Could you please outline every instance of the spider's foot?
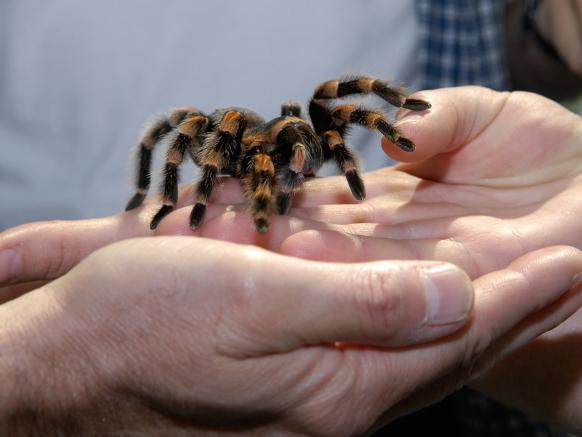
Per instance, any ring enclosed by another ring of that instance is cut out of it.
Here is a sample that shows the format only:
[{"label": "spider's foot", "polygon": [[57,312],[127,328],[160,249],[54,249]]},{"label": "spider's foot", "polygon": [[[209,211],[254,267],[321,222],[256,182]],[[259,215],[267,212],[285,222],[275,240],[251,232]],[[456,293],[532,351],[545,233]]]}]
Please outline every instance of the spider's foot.
[{"label": "spider's foot", "polygon": [[426,110],[431,108],[431,104],[430,103],[420,99],[415,99],[407,98],[404,102],[402,106],[403,108],[410,109],[416,111],[421,111]]},{"label": "spider's foot", "polygon": [[259,233],[264,234],[269,230],[269,223],[267,219],[263,217],[259,217],[254,219],[255,227],[256,229]]},{"label": "spider's foot", "polygon": [[291,208],[291,193],[285,193],[283,192],[278,195],[277,200],[277,208],[278,214],[283,215],[287,215],[289,212]]},{"label": "spider's foot", "polygon": [[160,209],[154,216],[150,224],[150,228],[151,230],[155,230],[158,226],[162,219],[171,212],[174,208],[172,205],[163,205]]},{"label": "spider's foot", "polygon": [[206,205],[201,203],[196,203],[191,212],[190,219],[190,227],[194,230],[198,228],[202,223],[206,210]]},{"label": "spider's foot", "polygon": [[400,132],[392,125],[384,120],[380,120],[377,124],[376,127],[386,138],[400,147],[403,151],[408,152],[412,152],[416,149],[414,142],[406,138],[401,136]]},{"label": "spider's foot", "polygon": [[364,200],[366,196],[365,187],[363,182],[359,174],[356,170],[350,170],[345,173],[345,175],[352,193],[354,197],[358,200]]},{"label": "spider's foot", "polygon": [[140,206],[145,198],[146,197],[146,193],[137,192],[128,202],[125,208],[125,212],[136,208]]},{"label": "spider's foot", "polygon": [[400,148],[402,150],[406,152],[412,152],[414,151],[416,147],[414,143],[410,140],[404,137],[399,137],[394,141]]}]

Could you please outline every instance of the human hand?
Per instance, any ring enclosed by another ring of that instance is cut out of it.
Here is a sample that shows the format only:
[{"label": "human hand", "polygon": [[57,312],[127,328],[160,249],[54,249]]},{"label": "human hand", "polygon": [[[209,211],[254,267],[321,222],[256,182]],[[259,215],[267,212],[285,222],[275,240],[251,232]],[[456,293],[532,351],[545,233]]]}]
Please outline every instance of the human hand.
[{"label": "human hand", "polygon": [[[389,262],[354,264],[316,263],[278,255],[257,248],[189,237],[163,237],[124,241],[97,251],[65,275],[46,286],[0,306],[0,378],[5,396],[0,406],[4,429],[13,426],[23,433],[40,424],[44,430],[74,429],[78,433],[142,432],[172,434],[193,432],[246,431],[252,434],[281,432],[315,435],[361,434],[380,423],[448,392],[498,359],[564,320],[582,304],[582,287],[571,280],[582,268],[582,253],[572,248],[556,247],[530,253],[506,268],[475,280],[474,312],[470,323],[461,331],[429,346],[395,347],[457,331],[467,317],[472,295],[470,283],[460,269],[437,262]],[[424,275],[443,285],[440,303],[446,312],[431,323],[431,289]]]},{"label": "human hand", "polygon": [[407,154],[384,142],[383,147],[394,158],[408,163],[366,174],[365,180],[369,196],[364,203],[350,203],[349,192],[338,179],[320,179],[309,184],[295,212],[299,217],[335,224],[335,232],[325,230],[301,232],[288,238],[282,245],[283,252],[309,258],[342,261],[362,261],[382,259],[441,259],[457,264],[473,277],[501,268],[524,253],[550,245],[565,244],[582,247],[582,175],[582,119],[547,99],[528,93],[498,93],[474,86],[423,92],[423,97],[435,104],[429,113],[402,118],[398,127],[418,145],[415,152]]},{"label": "human hand", "polygon": [[[473,277],[501,267],[523,253],[548,244],[582,245],[581,198],[582,131],[580,118],[540,97],[519,93],[508,96],[479,89],[458,89],[450,93],[452,106],[448,107],[433,95],[426,98],[437,103],[426,117],[402,122],[401,129],[419,145],[422,160],[399,166],[406,174],[388,168],[367,176],[366,181],[374,195],[363,204],[341,204],[345,191],[338,185],[327,191],[312,185],[313,195],[305,200],[303,212],[315,219],[335,221],[347,233],[310,231],[292,236],[286,244],[287,251],[310,258],[358,261],[399,257],[437,258],[454,262],[464,268]],[[509,404],[577,432],[582,431],[579,412],[582,401],[582,386],[579,373],[582,310],[565,323],[509,358],[476,384],[478,388]],[[537,382],[543,379],[548,382],[541,388]],[[383,144],[387,151],[393,153],[390,144]]]},{"label": "human hand", "polygon": [[[128,213],[122,213],[110,216],[85,220],[57,220],[29,223],[12,228],[0,233],[0,303],[8,301],[63,275],[94,251],[114,242],[127,239],[172,233],[162,226],[161,231],[155,232],[150,229],[149,225],[151,218],[159,208],[158,198],[153,196],[146,199],[142,207]],[[227,181],[215,190],[215,196],[207,214],[207,221],[223,213],[228,204],[242,201],[242,191],[233,181]],[[194,198],[191,185],[181,190],[177,208],[191,207]],[[194,235],[212,238],[219,230],[205,228],[192,233]]]},{"label": "human hand", "polygon": [[542,34],[554,47],[571,70],[577,74],[582,75],[582,0],[571,0],[562,2],[550,1],[544,1],[540,2],[537,22],[539,29]]},{"label": "human hand", "polygon": [[[254,232],[244,208],[227,206],[242,201],[242,194],[236,180],[227,181],[211,205],[205,225],[194,233],[188,226],[189,208],[180,208],[165,219],[158,230],[162,234],[187,234],[259,245],[285,253],[318,259],[357,261],[391,258],[433,258],[451,261],[459,265],[473,277],[505,266],[514,259],[531,250],[557,244],[569,244],[581,247],[582,229],[577,218],[581,214],[580,181],[578,174],[582,161],[579,153],[582,130],[580,118],[542,97],[524,93],[502,94],[480,88],[465,87],[425,92],[424,96],[434,104],[430,112],[400,120],[401,130],[419,145],[414,153],[405,153],[385,143],[384,148],[395,158],[411,163],[370,173],[365,176],[369,199],[355,204],[343,177],[309,180],[297,197],[290,217],[273,216],[270,232],[265,236]],[[0,283],[51,279],[63,274],[94,250],[116,240],[152,234],[146,224],[155,210],[153,199],[144,208],[130,213],[91,221],[37,223],[7,231],[0,236],[0,250],[17,249],[15,264],[21,268],[8,273],[8,264],[4,262],[4,276],[0,273]],[[191,188],[186,188],[180,197],[178,207],[191,205]],[[17,292],[27,288],[19,284]]]}]

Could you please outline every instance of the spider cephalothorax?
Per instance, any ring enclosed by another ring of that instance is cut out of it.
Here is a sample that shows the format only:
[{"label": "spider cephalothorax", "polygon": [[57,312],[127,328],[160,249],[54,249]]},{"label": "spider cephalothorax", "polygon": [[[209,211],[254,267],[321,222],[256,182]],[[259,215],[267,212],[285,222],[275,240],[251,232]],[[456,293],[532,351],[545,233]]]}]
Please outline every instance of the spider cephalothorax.
[{"label": "spider cephalothorax", "polygon": [[136,208],[143,202],[150,184],[151,155],[154,145],[169,136],[170,145],[166,157],[164,180],[162,184],[163,204],[152,219],[150,226],[155,229],[163,217],[174,209],[178,195],[178,169],[187,153],[201,169],[201,176],[196,188],[196,201],[190,217],[191,228],[195,229],[202,223],[208,201],[221,173],[240,178],[251,205],[251,213],[257,230],[263,234],[269,227],[269,218],[275,206],[279,214],[287,214],[291,206],[293,192],[303,183],[305,175],[313,175],[325,161],[333,159],[346,178],[353,195],[358,200],[365,199],[365,189],[353,154],[345,142],[349,126],[354,124],[378,131],[405,151],[413,151],[415,146],[412,141],[400,135],[399,131],[389,122],[382,111],[372,110],[349,104],[334,106],[330,104],[332,100],[355,94],[375,94],[393,105],[413,110],[424,110],[430,108],[430,104],[423,100],[407,98],[401,91],[390,87],[383,81],[366,77],[356,77],[351,79],[327,81],[318,87],[309,103],[309,121],[302,117],[300,105],[293,102],[282,104],[281,116],[266,122],[257,113],[244,108],[234,107],[219,109],[207,115],[194,108],[177,109],[153,122],[143,133],[140,139],[138,164],[137,191],[127,204],[126,210]]}]

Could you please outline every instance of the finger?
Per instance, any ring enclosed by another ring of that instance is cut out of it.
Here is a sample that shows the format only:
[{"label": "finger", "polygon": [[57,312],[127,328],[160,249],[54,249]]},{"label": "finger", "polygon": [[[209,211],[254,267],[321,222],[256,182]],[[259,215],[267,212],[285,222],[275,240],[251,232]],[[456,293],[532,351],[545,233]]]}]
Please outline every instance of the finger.
[{"label": "finger", "polygon": [[[336,177],[314,178],[305,182],[301,189],[295,195],[293,202],[294,207],[303,207],[316,206],[326,204],[359,204],[351,192],[345,177],[341,176]],[[407,173],[394,170],[392,167],[387,167],[377,171],[367,173],[363,176],[368,199],[388,193],[392,194],[397,198],[405,200],[411,197],[420,182],[418,178]]]},{"label": "finger", "polygon": [[576,248],[565,246],[558,246],[536,250],[524,255],[513,262],[506,268],[483,276],[475,281],[475,286],[479,294],[476,299],[482,309],[477,319],[485,325],[491,324],[500,327],[513,326],[526,316],[544,309],[552,303],[573,285],[572,281],[582,269],[582,252]]},{"label": "finger", "polygon": [[382,225],[407,225],[413,222],[431,222],[441,219],[462,217],[476,212],[474,208],[453,204],[443,203],[436,203],[403,202],[395,196],[389,194],[371,199],[358,204],[347,204],[323,205],[292,209],[291,214],[297,217],[327,223],[340,224],[371,223]]},{"label": "finger", "polygon": [[40,280],[42,281],[35,281],[17,284],[4,287],[0,287],[0,305],[17,298],[29,292],[46,285],[49,281]]},{"label": "finger", "polygon": [[412,140],[416,145],[416,150],[412,152],[404,152],[399,147],[385,139],[382,140],[382,146],[385,152],[393,159],[403,162],[419,162],[439,154],[448,153],[471,141],[489,124],[493,121],[507,99],[507,94],[500,93],[484,88],[468,86],[463,87],[423,91],[420,95],[432,104],[431,110],[420,113],[408,110],[400,110],[396,126],[404,136]]},{"label": "finger", "polygon": [[327,230],[340,229],[336,226],[315,221],[304,220],[290,216],[274,215],[270,217],[269,231],[265,233],[257,232],[254,223],[245,206],[233,206],[209,205],[203,226],[195,230],[191,230],[189,222],[190,207],[182,208],[173,212],[162,221],[156,232],[157,235],[188,235],[215,239],[243,244],[249,244],[269,249],[275,251],[279,250],[283,241],[291,235],[301,231],[310,229]]},{"label": "finger", "polygon": [[495,358],[517,349],[553,327],[578,310],[582,304],[582,288],[578,282],[574,282],[579,272],[582,272],[582,252],[572,247],[559,246],[533,251],[519,258],[504,269],[487,274],[475,281],[475,310],[472,331],[460,344],[467,354],[464,358],[465,365],[475,366],[477,360],[481,359],[484,352],[495,345],[495,350],[491,349]]},{"label": "finger", "polygon": [[[304,231],[291,235],[281,243],[280,252],[283,254],[311,260],[339,262],[365,262],[383,260],[436,260],[450,262],[460,267],[471,277],[478,277],[484,267],[480,265],[463,243],[450,239],[445,240],[433,239],[399,240],[387,238],[379,238],[371,236],[363,236],[335,230],[312,230]],[[498,258],[487,263],[487,267],[493,262],[500,262],[500,256]]]},{"label": "finger", "polygon": [[89,254],[99,248],[118,240],[152,234],[149,228],[147,212],[137,211],[124,214],[91,220],[69,221],[54,221],[33,223],[19,226],[4,232],[0,236],[0,285],[22,282],[53,279],[64,274]]},{"label": "finger", "polygon": [[[56,278],[66,273],[88,255],[96,250],[113,242],[130,238],[152,235],[149,224],[159,205],[158,200],[155,196],[148,199],[141,208],[117,215],[90,220],[37,222],[16,227],[0,234],[0,285],[39,280],[48,280]],[[239,183],[227,177],[221,190],[217,190],[217,201],[240,201],[241,191]],[[193,185],[181,187],[179,205],[191,205],[193,197]],[[223,205],[208,214],[210,218],[225,209]]]},{"label": "finger", "polygon": [[[472,322],[467,329],[439,342],[405,351],[395,351],[398,357],[384,353],[372,353],[367,355],[368,367],[376,370],[371,374],[380,380],[387,367],[397,374],[404,372],[417,376],[393,395],[397,398],[413,391],[414,395],[389,412],[388,416],[396,417],[412,405],[416,408],[451,391],[488,368],[498,360],[512,351],[521,347],[568,318],[582,306],[582,284],[573,282],[582,268],[582,253],[576,249],[568,247],[553,247],[532,252],[518,259],[507,268],[484,276],[475,282],[475,302]],[[435,378],[449,374],[435,387]],[[429,384],[429,388],[418,393],[417,388]],[[386,386],[377,388],[387,390]]]},{"label": "finger", "polygon": [[[364,223],[340,226],[341,232],[336,229],[302,231],[290,236],[282,242],[280,250],[284,254],[313,260],[343,262],[361,262],[392,259],[438,260],[452,263],[460,267],[472,278],[476,278],[486,273],[504,268],[513,260],[530,250],[545,246],[533,244],[523,238],[520,224],[499,226],[501,221],[492,217],[474,216],[467,218],[430,220],[392,226],[384,226]],[[499,241],[505,242],[500,246]]]}]

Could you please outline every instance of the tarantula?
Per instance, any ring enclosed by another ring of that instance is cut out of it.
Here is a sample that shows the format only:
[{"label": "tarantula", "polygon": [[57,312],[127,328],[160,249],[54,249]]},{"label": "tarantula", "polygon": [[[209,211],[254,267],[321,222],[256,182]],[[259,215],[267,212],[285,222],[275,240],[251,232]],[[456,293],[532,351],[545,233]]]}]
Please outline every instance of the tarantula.
[{"label": "tarantula", "polygon": [[126,206],[126,211],[141,206],[149,188],[152,151],[157,143],[166,137],[170,137],[170,146],[167,152],[162,190],[164,203],[151,220],[150,229],[155,229],[163,218],[175,208],[178,195],[178,170],[187,152],[202,171],[196,190],[196,202],[190,214],[190,225],[194,229],[200,226],[204,217],[207,203],[217,183],[219,174],[227,174],[241,179],[247,196],[251,204],[251,212],[257,232],[268,232],[270,215],[275,206],[279,214],[287,214],[290,210],[293,192],[302,185],[306,175],[313,175],[325,161],[333,159],[346,178],[353,195],[358,200],[365,199],[365,188],[352,152],[346,144],[345,139],[351,124],[359,125],[380,132],[404,151],[413,151],[415,147],[412,141],[402,136],[386,118],[383,112],[348,104],[332,106],[329,101],[351,95],[374,94],[395,106],[420,111],[428,109],[431,105],[426,101],[408,98],[399,90],[378,79],[366,77],[357,77],[340,80],[327,81],[317,87],[309,103],[309,121],[302,117],[300,104],[293,102],[283,103],[280,116],[268,122],[250,109],[235,107],[219,109],[208,115],[194,108],[177,109],[155,121],[146,128],[140,137],[137,180],[137,190]]}]

